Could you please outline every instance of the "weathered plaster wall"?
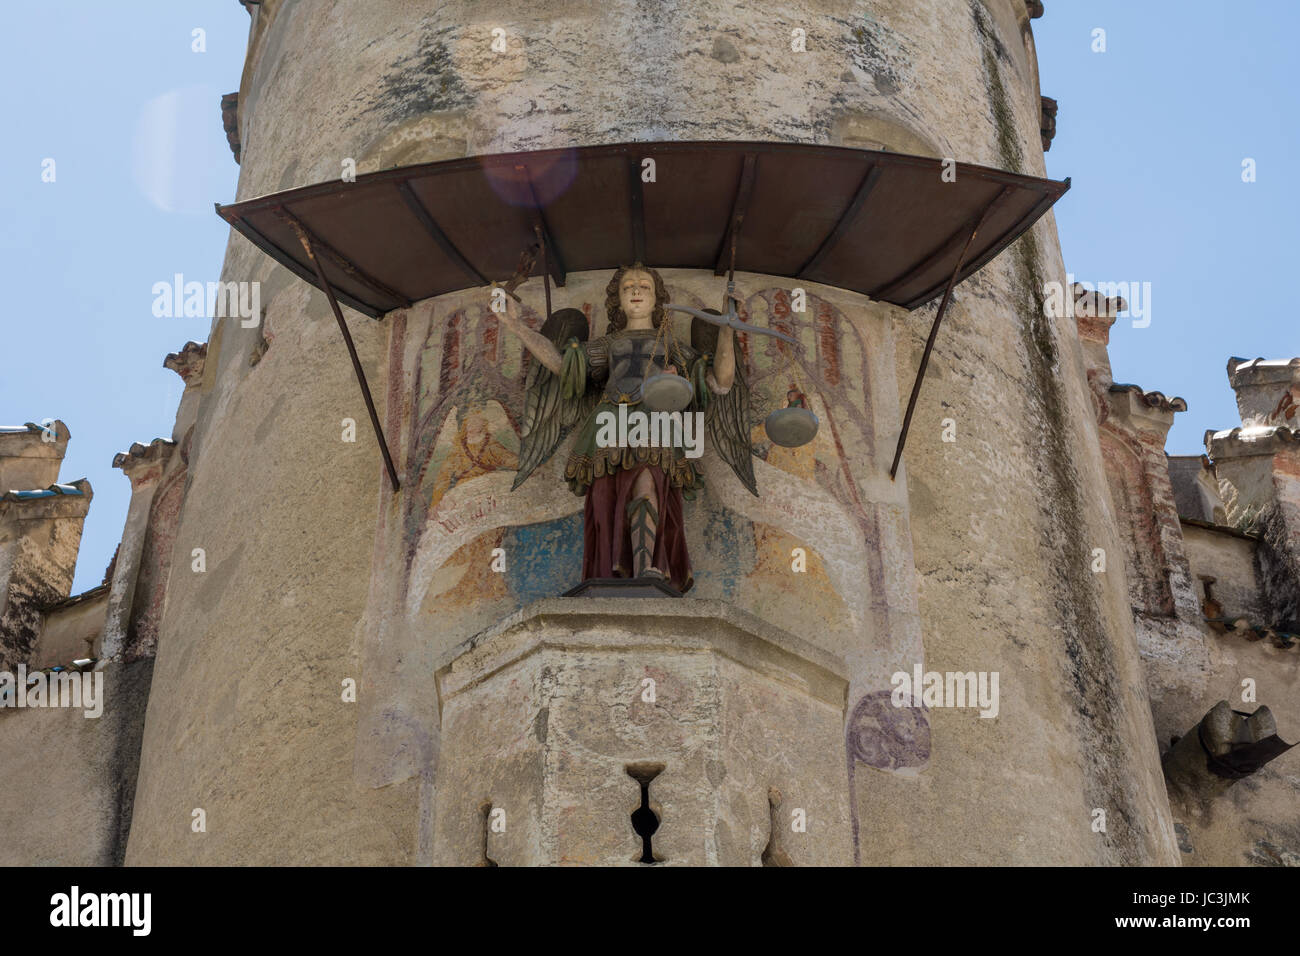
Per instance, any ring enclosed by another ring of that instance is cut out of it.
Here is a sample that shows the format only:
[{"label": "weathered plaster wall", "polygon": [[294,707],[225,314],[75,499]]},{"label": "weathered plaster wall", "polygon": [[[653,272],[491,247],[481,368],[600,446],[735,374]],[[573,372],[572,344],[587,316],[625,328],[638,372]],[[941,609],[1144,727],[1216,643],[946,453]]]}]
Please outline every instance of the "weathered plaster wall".
[{"label": "weathered plaster wall", "polygon": [[[938,711],[931,715],[934,752],[929,768],[916,779],[874,774],[884,812],[872,817],[877,862],[1170,862],[1174,854],[1123,572],[1092,573],[1092,548],[1123,554],[1103,471],[1079,342],[1072,324],[1043,317],[1043,283],[1066,278],[1050,217],[957,292],[931,361],[906,456],[927,666],[940,670],[1000,670],[1004,707],[995,722],[966,711]],[[965,121],[944,110],[942,120],[958,157],[1041,175],[1037,90],[1010,52],[1018,38],[993,29],[973,5],[969,32],[956,30],[949,15],[947,45],[952,97],[965,103]],[[899,381],[905,383],[917,365],[933,305],[900,322]],[[937,821],[962,818],[978,814],[979,826],[958,832]],[[1107,833],[1091,833],[1088,817],[1095,808],[1107,811]],[[957,442],[942,443],[943,420],[957,422]],[[916,19],[932,11],[913,7]]]},{"label": "weathered plaster wall", "polygon": [[1192,456],[1167,456],[1170,479],[1173,486],[1178,513],[1182,517],[1218,524],[1226,522],[1226,511],[1219,495],[1218,483],[1205,455]]},{"label": "weathered plaster wall", "polygon": [[[415,814],[411,785],[364,791],[350,781],[357,705],[343,701],[343,681],[361,677],[358,661],[380,466],[359,391],[324,297],[299,285],[268,297],[266,289],[289,285],[282,276],[262,286],[272,344],[255,367],[248,364],[253,330],[219,322],[209,343],[202,398],[190,451],[188,485],[173,548],[128,863],[403,863],[411,860]],[[384,327],[353,315],[354,335],[374,387],[382,395]],[[235,240],[227,273],[245,268],[265,281],[274,267],[240,240]],[[360,423],[355,444],[342,441],[345,417]],[[206,832],[192,831],[195,809],[206,811]],[[203,571],[196,571],[195,549],[202,549]]]},{"label": "weathered plaster wall", "polygon": [[70,605],[52,610],[45,615],[42,630],[28,664],[31,668],[40,668],[69,664],[76,660],[92,657],[95,644],[102,634],[108,595],[106,589],[97,595]]},{"label": "weathered plaster wall", "polygon": [[1253,623],[1266,623],[1266,608],[1262,600],[1256,565],[1256,542],[1242,537],[1184,524],[1183,531],[1186,552],[1193,576],[1204,595],[1202,582],[1205,577],[1215,578],[1210,590],[1213,597],[1222,607],[1223,616],[1232,617],[1246,616]]},{"label": "weathered plaster wall", "polygon": [[4,770],[4,798],[0,803],[0,866],[120,866],[125,854],[145,704],[149,691],[152,661],[146,660],[127,665],[110,665],[102,671],[103,715],[86,718],[84,708],[0,709],[0,765]]},{"label": "weathered plaster wall", "polygon": [[[1285,424],[1294,419],[1294,377],[1300,360],[1242,362],[1233,358],[1227,367],[1245,427],[1206,434],[1207,453],[1213,459],[1228,522],[1258,534],[1253,540],[1186,524],[1182,528],[1194,577],[1214,576],[1213,595],[1227,618],[1246,617],[1249,625],[1296,630],[1300,597],[1300,459],[1297,433]],[[1293,749],[1215,795],[1212,786],[1190,792],[1176,786],[1169,789],[1183,858],[1188,865],[1300,865],[1300,832],[1295,811],[1300,791],[1300,758]],[[1295,647],[1279,647],[1247,627],[1228,632],[1217,626],[1207,639],[1209,658],[1202,667],[1185,667],[1186,686],[1163,696],[1153,714],[1162,748],[1167,749],[1170,736],[1188,733],[1217,701],[1225,699],[1234,710],[1250,714],[1263,704],[1273,713],[1279,736],[1287,743],[1300,742],[1300,705],[1296,705],[1300,663]]]},{"label": "weathered plaster wall", "polygon": [[[19,573],[42,584],[35,603],[37,634],[29,653],[15,658],[33,669],[69,664],[80,658],[99,658],[96,675],[103,681],[102,715],[86,719],[83,709],[0,710],[0,762],[6,771],[5,801],[0,811],[0,833],[37,836],[33,839],[8,839],[1,859],[5,864],[122,865],[131,824],[145,715],[150,691],[158,618],[164,601],[171,546],[184,489],[185,453],[175,454],[175,444],[159,438],[149,445],[136,444],[113,461],[132,482],[132,499],[122,541],[110,568],[111,583],[49,608],[52,598],[68,596],[82,521],[91,501],[89,484],[77,482],[84,494],[0,502],[0,543],[10,538]],[[204,349],[192,343],[170,366],[192,372]],[[189,388],[178,414],[178,427],[187,429],[194,396]]]},{"label": "weathered plaster wall", "polygon": [[1300,628],[1300,534],[1300,429],[1274,425],[1246,427],[1206,434],[1207,451],[1213,458],[1230,524],[1259,534],[1257,557],[1261,589],[1268,608],[1269,624],[1295,631]]},{"label": "weathered plaster wall", "polygon": [[[369,658],[364,610],[391,600],[392,577],[371,579],[372,563],[400,548],[401,501],[389,496],[347,360],[322,298],[233,235],[222,279],[262,281],[263,328],[221,319],[213,328],[161,631],[130,862],[409,862],[430,857],[434,700],[412,724],[404,704],[432,671],[431,646],[455,641],[433,617],[415,657],[382,640]],[[908,493],[926,668],[1001,671],[1002,708],[996,721],[966,711],[894,712],[877,700],[856,713],[849,732],[890,769],[857,768],[863,862],[1072,863],[1164,862],[1176,857],[1122,574],[1092,575],[1091,547],[1121,554],[1075,332],[1042,316],[1043,282],[1065,277],[1051,217],[958,291],[930,366],[899,483]],[[352,157],[359,171],[475,153],[646,139],[772,139],[811,142],[863,141],[1042,174],[1038,88],[1022,36],[1025,6],[1012,0],[769,4],[595,4],[565,0],[532,4],[385,2],[356,5],[268,0],[261,5],[241,95],[241,198],[335,177]],[[376,322],[348,317],[387,428],[405,421],[411,382],[390,377],[406,314]],[[892,314],[894,350],[875,334],[904,400],[934,306],[912,315]],[[340,702],[339,683],[378,659],[400,668],[402,683],[362,681],[363,706]],[[806,600],[815,619],[825,605],[795,592],[769,609],[776,616]],[[355,445],[339,441],[343,417],[361,423]],[[207,833],[190,832],[192,808],[208,809]],[[806,30],[808,53],[790,51],[792,29]],[[406,755],[384,753],[397,733],[412,742]],[[957,422],[957,443],[940,442],[942,419]],[[1093,808],[1108,811],[1107,832],[1092,833]],[[495,26],[506,29],[507,53],[489,48]],[[205,548],[207,571],[188,571],[195,547]],[[876,437],[885,458],[896,432],[883,427]],[[911,569],[886,566],[887,578],[904,583]],[[905,539],[884,553],[907,554]]]}]

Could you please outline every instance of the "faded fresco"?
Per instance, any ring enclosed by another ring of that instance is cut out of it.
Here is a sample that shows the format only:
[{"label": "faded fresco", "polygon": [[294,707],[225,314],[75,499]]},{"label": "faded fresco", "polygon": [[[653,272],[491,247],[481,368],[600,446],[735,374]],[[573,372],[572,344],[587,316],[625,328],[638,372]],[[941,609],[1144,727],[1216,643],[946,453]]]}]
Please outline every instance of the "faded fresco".
[{"label": "faded fresco", "polygon": [[[744,320],[793,334],[804,343],[802,353],[773,338],[738,334],[739,350],[752,391],[751,421],[760,498],[745,493],[705,445],[705,493],[700,500],[686,503],[688,533],[699,589],[695,596],[727,598],[818,643],[832,635],[828,649],[842,651],[869,623],[871,602],[885,584],[865,545],[875,515],[864,504],[861,486],[878,450],[864,335],[833,303],[809,294],[803,314],[792,313],[789,289],[765,288],[744,297]],[[580,500],[559,481],[555,461],[563,457],[564,447],[517,491],[508,491],[518,463],[520,416],[529,359],[515,337],[507,335],[483,295],[406,333],[421,337],[413,373],[413,413],[405,428],[408,449],[402,523],[406,539],[407,613],[484,617],[480,627],[533,598],[558,595],[580,582]],[[769,442],[761,423],[768,412],[784,405],[791,385],[801,390],[823,426],[812,444],[786,449]],[[593,338],[603,333],[605,319],[598,289],[591,289],[576,303],[567,289],[555,291],[556,302],[580,308],[588,317]],[[712,304],[678,286],[669,289],[674,300],[701,306]],[[493,549],[503,550],[504,571],[493,570]],[[536,329],[543,317],[530,309],[524,317]],[[677,318],[679,337],[687,338],[686,323]],[[806,614],[816,607],[815,628]]]},{"label": "faded fresco", "polygon": [[[738,275],[744,321],[784,331],[803,343],[799,351],[772,337],[737,333],[738,357],[751,390],[750,418],[758,496],[754,498],[705,442],[702,493],[683,508],[696,585],[689,597],[725,599],[844,659],[852,676],[848,754],[881,769],[915,772],[929,757],[925,712],[899,714],[865,704],[889,686],[889,675],[922,660],[905,486],[887,478],[899,417],[890,321],[855,296],[807,283],[801,312],[793,311],[793,289],[770,278]],[[583,499],[570,492],[561,475],[573,433],[517,491],[510,491],[517,467],[529,355],[490,310],[487,290],[473,290],[415,306],[393,327],[389,435],[399,435],[403,488],[380,536],[376,558],[397,583],[373,588],[371,613],[383,638],[421,646],[426,661],[443,660],[464,642],[535,599],[560,595],[581,581]],[[762,420],[798,392],[821,423],[815,440],[796,449],[777,446],[767,438]],[[568,277],[567,287],[553,289],[553,308],[576,307],[588,317],[592,338],[605,332],[604,288],[609,272]],[[723,282],[710,276],[663,269],[671,301],[698,308],[719,307]],[[535,280],[520,288],[527,325],[540,328],[541,284]],[[677,337],[689,342],[689,322],[672,312]],[[416,706],[418,675],[411,675],[409,709]],[[384,668],[383,655],[369,654],[370,666]]]}]

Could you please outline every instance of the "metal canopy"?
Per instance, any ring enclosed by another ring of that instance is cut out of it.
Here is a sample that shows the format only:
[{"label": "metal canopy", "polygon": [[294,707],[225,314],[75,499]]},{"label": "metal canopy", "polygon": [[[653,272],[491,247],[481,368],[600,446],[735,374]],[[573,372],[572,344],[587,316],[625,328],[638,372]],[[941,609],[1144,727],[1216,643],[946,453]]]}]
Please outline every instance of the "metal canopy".
[{"label": "metal canopy", "polygon": [[375,318],[418,300],[504,280],[516,272],[520,249],[541,248],[531,270],[549,281],[563,287],[567,273],[614,268],[638,260],[654,267],[761,273],[843,288],[911,310],[943,293],[910,395],[890,472],[894,479],[930,355],[953,289],[1031,227],[1069,188],[1069,180],[1058,182],[978,166],[894,153],[827,146],[756,142],[647,142],[479,156],[405,167],[299,188],[216,208],[226,221],[271,257],[326,294],[349,351],[394,491],[400,484],[339,301]]},{"label": "metal canopy", "polygon": [[[220,215],[256,245],[309,283],[320,285],[293,225],[307,233],[338,299],[373,318],[421,299],[504,280],[515,268],[520,250],[544,237],[551,280],[562,286],[566,273],[615,268],[638,259],[657,268],[710,269],[721,275],[728,259],[731,223],[743,216],[735,269],[843,287],[912,310],[943,292],[974,220],[989,214],[956,279],[972,274],[1032,225],[1068,188],[1069,184],[957,163],[955,181],[944,182],[942,160],[830,146],[756,142],[648,142],[479,156],[391,169],[217,207]],[[647,160],[653,160],[653,181],[642,181]]]}]

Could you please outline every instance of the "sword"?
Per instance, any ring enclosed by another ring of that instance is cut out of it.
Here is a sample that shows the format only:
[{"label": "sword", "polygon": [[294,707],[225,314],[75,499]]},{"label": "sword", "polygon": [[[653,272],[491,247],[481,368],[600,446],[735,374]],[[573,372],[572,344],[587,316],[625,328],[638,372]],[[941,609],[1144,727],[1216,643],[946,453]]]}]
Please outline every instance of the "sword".
[{"label": "sword", "polygon": [[[528,247],[521,253],[516,271],[510,278],[503,283],[493,283],[493,286],[501,288],[517,302],[522,305],[522,299],[513,291],[520,285],[527,280],[534,266],[539,250],[539,244],[535,243]],[[548,302],[549,300],[549,286],[548,288]]]}]

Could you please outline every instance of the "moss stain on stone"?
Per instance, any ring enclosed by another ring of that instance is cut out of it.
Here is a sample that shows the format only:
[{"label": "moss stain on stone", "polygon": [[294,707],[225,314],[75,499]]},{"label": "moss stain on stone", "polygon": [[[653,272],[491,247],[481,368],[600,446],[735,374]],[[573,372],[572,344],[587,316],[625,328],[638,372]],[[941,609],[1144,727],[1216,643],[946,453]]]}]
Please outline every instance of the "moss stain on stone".
[{"label": "moss stain on stone", "polygon": [[981,51],[986,78],[990,94],[990,105],[995,131],[1000,161],[1003,168],[1014,172],[1023,172],[1023,155],[1015,129],[1015,121],[1001,76],[999,57],[1006,59],[1006,53],[995,33],[993,25],[978,0],[971,0],[971,8],[976,27],[981,39]]},{"label": "moss stain on stone", "polygon": [[[1089,807],[1103,807],[1110,819],[1107,831],[1099,835],[1118,856],[1117,862],[1137,862],[1142,858],[1140,832],[1146,829],[1130,797],[1131,777],[1127,767],[1127,736],[1123,723],[1124,702],[1116,690],[1122,686],[1110,638],[1105,629],[1105,614],[1092,570],[1091,544],[1080,533],[1088,527],[1080,480],[1069,438],[1072,430],[1055,335],[1043,312],[1042,293],[1044,285],[1037,235],[1031,230],[1015,243],[1013,254],[1019,289],[1019,328],[1031,378],[1027,422],[1034,432],[1029,446],[1039,450],[1039,471],[1045,486],[1039,500],[1043,513],[1043,546],[1051,557],[1056,581],[1055,606],[1063,636],[1068,676],[1077,693],[1074,705],[1086,728],[1080,749],[1088,767],[1084,798]],[[971,0],[971,9],[980,37],[999,158],[1005,169],[1022,172],[1023,156],[998,62],[998,47],[991,23],[978,0]]]},{"label": "moss stain on stone", "polygon": [[472,96],[462,82],[452,62],[444,36],[448,29],[435,29],[431,21],[427,20],[419,25],[420,34],[416,52],[397,61],[381,80],[378,94],[367,108],[380,112],[387,122],[399,122],[436,112],[464,108],[470,104]]},{"label": "moss stain on stone", "polygon": [[1270,606],[1270,614],[1278,628],[1291,632],[1300,631],[1300,595],[1296,592],[1293,582],[1300,578],[1300,566],[1290,557],[1291,551],[1288,542],[1288,527],[1282,511],[1276,503],[1266,509],[1255,512],[1253,519],[1259,539],[1255,555],[1256,569],[1262,592]]},{"label": "moss stain on stone", "polygon": [[862,73],[871,77],[876,90],[884,95],[893,95],[902,88],[913,58],[898,37],[881,24],[867,16],[865,24],[860,23],[849,30],[849,34],[852,38],[851,50],[853,66]]}]

